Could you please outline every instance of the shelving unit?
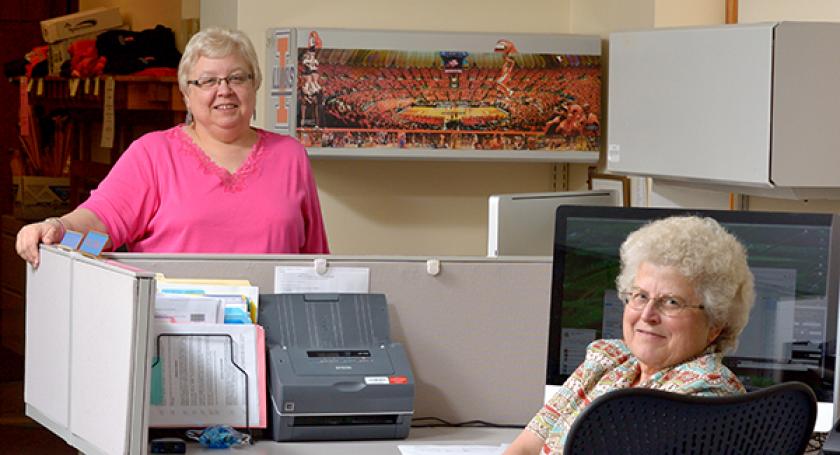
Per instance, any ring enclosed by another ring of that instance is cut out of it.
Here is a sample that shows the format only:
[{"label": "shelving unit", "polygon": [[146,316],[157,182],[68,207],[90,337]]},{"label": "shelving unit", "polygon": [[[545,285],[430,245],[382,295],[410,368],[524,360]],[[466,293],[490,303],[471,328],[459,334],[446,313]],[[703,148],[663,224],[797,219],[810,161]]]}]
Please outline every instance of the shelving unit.
[{"label": "shelving unit", "polygon": [[[73,82],[60,78],[33,79],[28,99],[37,116],[47,116],[60,111],[66,113],[74,124],[70,172],[71,191],[70,208],[79,204],[108,172],[115,161],[131,141],[148,131],[170,127],[184,120],[185,109],[176,79],[172,77],[165,78],[122,76],[114,76],[114,146],[105,152],[108,162],[95,161],[93,151],[99,147],[102,125],[105,88],[105,78],[100,79],[97,93],[95,80]],[[0,345],[22,355],[24,351],[25,264],[17,255],[15,248],[16,234],[25,223],[42,219],[40,215],[34,219],[24,219],[10,215],[2,215],[2,266],[0,270]],[[73,94],[71,84],[79,84]]]},{"label": "shelving unit", "polygon": [[[175,77],[159,77],[115,76],[113,105],[114,115],[114,139],[106,160],[95,159],[93,151],[98,148],[101,136],[104,108],[106,78],[100,78],[97,91],[96,80],[76,80],[50,77],[33,81],[29,96],[29,104],[43,115],[58,111],[65,111],[77,126],[73,146],[70,171],[71,190],[70,203],[72,207],[83,201],[89,193],[108,172],[112,164],[132,141],[148,131],[168,128],[182,121],[186,111]],[[38,84],[43,87],[39,93]],[[72,87],[76,83],[75,93]]]}]

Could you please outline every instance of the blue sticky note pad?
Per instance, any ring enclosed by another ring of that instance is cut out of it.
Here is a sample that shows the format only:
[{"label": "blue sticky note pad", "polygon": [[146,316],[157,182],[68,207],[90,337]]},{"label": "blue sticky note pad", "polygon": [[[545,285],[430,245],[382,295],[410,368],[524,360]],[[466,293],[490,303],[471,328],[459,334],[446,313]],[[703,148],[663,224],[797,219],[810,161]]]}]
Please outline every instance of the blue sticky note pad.
[{"label": "blue sticky note pad", "polygon": [[109,238],[107,234],[95,231],[89,231],[85,237],[79,249],[80,252],[94,256],[99,256],[103,249]]},{"label": "blue sticky note pad", "polygon": [[60,246],[73,250],[78,249],[83,237],[82,233],[77,231],[67,230],[64,235],[60,243]]}]

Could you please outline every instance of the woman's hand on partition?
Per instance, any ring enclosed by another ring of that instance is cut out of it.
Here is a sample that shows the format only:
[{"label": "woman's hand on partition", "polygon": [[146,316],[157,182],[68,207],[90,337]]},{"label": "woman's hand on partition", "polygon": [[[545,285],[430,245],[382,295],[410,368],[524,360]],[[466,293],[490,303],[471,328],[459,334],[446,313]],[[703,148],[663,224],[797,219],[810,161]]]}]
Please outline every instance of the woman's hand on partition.
[{"label": "woman's hand on partition", "polygon": [[56,244],[61,241],[65,231],[63,224],[58,218],[49,218],[43,221],[26,225],[18,232],[16,240],[16,250],[18,254],[35,268],[39,266],[40,257],[39,252],[39,244]]}]

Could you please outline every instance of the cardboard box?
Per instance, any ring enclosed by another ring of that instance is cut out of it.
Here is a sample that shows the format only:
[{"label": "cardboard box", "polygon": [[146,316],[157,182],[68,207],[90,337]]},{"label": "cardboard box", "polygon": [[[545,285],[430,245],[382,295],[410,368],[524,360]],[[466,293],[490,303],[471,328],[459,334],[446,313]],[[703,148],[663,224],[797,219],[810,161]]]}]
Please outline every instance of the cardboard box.
[{"label": "cardboard box", "polygon": [[65,213],[69,210],[70,182],[68,177],[16,176],[12,176],[12,194],[14,194],[14,204],[13,213],[17,218],[36,220]]},{"label": "cardboard box", "polygon": [[69,177],[51,177],[29,176],[13,176],[12,180],[15,197],[15,203],[24,206],[49,206],[56,207],[67,206],[69,202],[70,188],[70,184]]},{"label": "cardboard box", "polygon": [[99,7],[64,16],[62,16],[41,21],[41,29],[44,40],[48,43],[53,43],[70,38],[101,31],[121,26],[123,22],[118,7]]}]

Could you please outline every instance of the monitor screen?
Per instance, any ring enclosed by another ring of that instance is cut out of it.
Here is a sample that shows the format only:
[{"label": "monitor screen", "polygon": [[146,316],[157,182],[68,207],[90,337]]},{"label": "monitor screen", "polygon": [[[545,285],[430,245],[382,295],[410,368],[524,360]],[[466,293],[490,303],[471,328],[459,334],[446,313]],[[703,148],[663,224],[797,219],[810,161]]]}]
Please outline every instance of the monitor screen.
[{"label": "monitor screen", "polygon": [[741,380],[748,391],[787,381],[801,381],[812,387],[819,403],[817,431],[828,431],[834,419],[834,398],[837,392],[834,380],[838,297],[837,275],[840,257],[838,224],[835,215],[820,214],[718,211],[704,210],[562,206],[557,209],[555,234],[547,372],[547,391],[562,384],[583,360],[586,346],[593,340],[603,338],[622,338],[622,306],[615,289],[615,279],[619,271],[619,247],[628,234],[653,219],[682,214],[694,214],[714,218],[745,245],[751,270],[755,278],[756,301],[736,349],[724,358],[724,362]]}]

